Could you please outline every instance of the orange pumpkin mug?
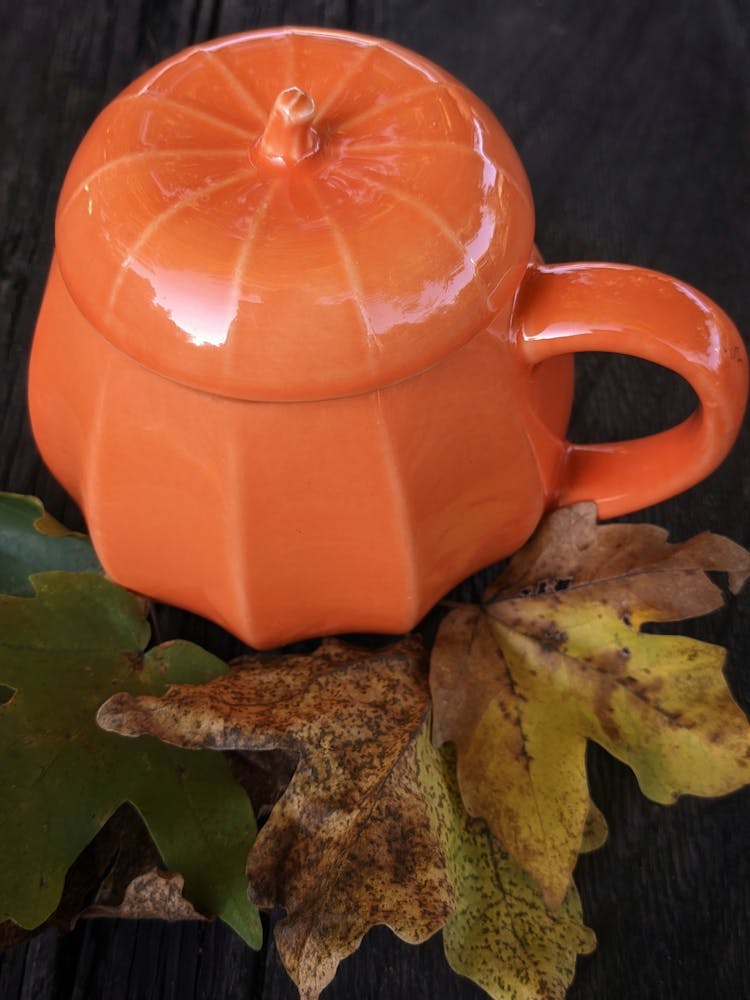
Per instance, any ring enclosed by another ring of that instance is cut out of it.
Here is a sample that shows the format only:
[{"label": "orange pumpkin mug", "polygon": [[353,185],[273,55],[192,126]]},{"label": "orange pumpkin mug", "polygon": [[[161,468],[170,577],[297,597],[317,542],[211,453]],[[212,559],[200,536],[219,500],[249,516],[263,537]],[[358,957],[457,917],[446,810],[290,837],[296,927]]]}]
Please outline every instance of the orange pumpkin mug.
[{"label": "orange pumpkin mug", "polygon": [[[113,578],[136,591],[202,613],[258,648],[336,632],[404,632],[459,580],[520,547],[549,507],[590,498],[605,518],[636,509],[684,490],[716,468],[736,437],[747,397],[747,357],[728,316],[695,289],[659,273],[613,264],[540,265],[533,253],[533,205],[526,176],[511,143],[487,107],[445,71],[395,44],[341,31],[280,28],[225,38],[186,50],[143,75],[101,113],[75,155],[59,199],[56,250],[33,344],[29,390],[33,430],[47,464],[81,506],[102,564]],[[583,447],[565,440],[573,387],[572,354],[579,351],[611,351],[642,357],[676,371],[695,388],[700,406],[685,422],[649,438]]]}]

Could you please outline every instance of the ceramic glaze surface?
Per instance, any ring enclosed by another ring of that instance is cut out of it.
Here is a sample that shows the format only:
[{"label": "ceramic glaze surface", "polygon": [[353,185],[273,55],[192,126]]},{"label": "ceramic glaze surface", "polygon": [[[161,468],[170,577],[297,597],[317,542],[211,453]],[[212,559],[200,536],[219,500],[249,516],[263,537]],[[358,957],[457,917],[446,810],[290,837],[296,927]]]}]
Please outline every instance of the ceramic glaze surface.
[{"label": "ceramic glaze surface", "polygon": [[[442,70],[394,45],[345,34],[298,30],[263,32],[194,48],[142,76],[100,115],[74,158],[61,195],[56,231],[59,264],[73,298],[106,338],[144,364],[188,384],[227,395],[269,400],[326,398],[381,387],[435,363],[486,326],[498,301],[511,295],[529,258],[533,232],[531,198],[524,172],[505,133],[478,99]],[[295,125],[277,101],[286,94],[299,95],[308,117]],[[273,148],[302,142],[294,156]]]},{"label": "ceramic glaze surface", "polygon": [[[695,289],[663,274],[612,263],[542,265],[533,249],[533,211],[525,174],[507,137],[486,107],[440,68],[390,43],[343,32],[282,28],[223,39],[179,54],[133,83],[95,122],[71,164],[58,207],[55,253],[35,335],[28,380],[33,431],[46,463],[83,508],[96,549],[109,575],[132,589],[203,614],[260,648],[333,632],[406,632],[453,584],[523,545],[546,508],[591,499],[604,517],[625,513],[678,493],[712,472],[736,437],[748,395],[747,360],[740,336],[721,309]],[[694,386],[700,406],[684,423],[650,437],[595,446],[573,445],[565,439],[573,392],[572,354],[579,351],[618,351],[668,366]]]}]

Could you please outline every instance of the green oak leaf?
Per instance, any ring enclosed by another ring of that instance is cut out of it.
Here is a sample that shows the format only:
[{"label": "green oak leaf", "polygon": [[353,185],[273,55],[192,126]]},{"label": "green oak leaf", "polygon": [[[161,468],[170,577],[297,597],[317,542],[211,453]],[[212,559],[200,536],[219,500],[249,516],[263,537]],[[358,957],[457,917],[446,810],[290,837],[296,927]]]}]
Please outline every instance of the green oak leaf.
[{"label": "green oak leaf", "polygon": [[28,578],[32,573],[54,570],[102,572],[90,540],[84,535],[68,530],[45,511],[41,501],[34,497],[0,492],[0,593],[32,597],[34,592]]},{"label": "green oak leaf", "polygon": [[94,720],[99,705],[115,691],[161,695],[172,683],[201,684],[226,671],[224,663],[187,641],[170,642],[144,653],[150,634],[141,599],[97,574],[54,572],[32,575],[33,597],[0,595],[0,681],[12,694],[0,707],[0,755],[3,762],[0,807],[0,920],[8,917],[27,929],[39,925],[54,911],[60,899],[67,868],[118,807],[127,800],[139,811],[168,869],[184,875],[186,895],[200,911],[217,914],[253,947],[261,946],[259,915],[247,899],[244,866],[257,829],[249,800],[232,777],[226,759],[218,753],[177,749],[152,738],[128,740],[100,729]]}]

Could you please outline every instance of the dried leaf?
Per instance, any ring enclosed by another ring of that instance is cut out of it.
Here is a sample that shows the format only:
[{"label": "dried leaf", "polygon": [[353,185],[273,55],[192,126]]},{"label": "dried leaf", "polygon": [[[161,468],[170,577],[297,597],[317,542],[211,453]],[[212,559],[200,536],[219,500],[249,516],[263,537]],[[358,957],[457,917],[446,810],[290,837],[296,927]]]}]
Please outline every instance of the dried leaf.
[{"label": "dried leaf", "polygon": [[246,900],[243,867],[256,828],[247,796],[233,779],[222,755],[179,751],[152,740],[129,742],[102,731],[95,724],[96,709],[113,690],[160,693],[174,682],[198,683],[226,670],[224,663],[190,643],[176,641],[143,653],[149,636],[142,600],[95,574],[55,572],[31,576],[34,598],[0,596],[0,683],[11,687],[12,697],[0,707],[0,757],[3,767],[0,807],[0,914],[28,928],[41,924],[58,905],[67,869],[121,803],[131,801],[145,821],[167,867],[184,875],[190,898],[203,911],[217,913],[250,943],[260,945],[258,912]]},{"label": "dried leaf", "polygon": [[723,677],[724,649],[685,637],[643,634],[641,624],[676,620],[712,611],[723,603],[720,589],[706,577],[706,570],[727,572],[733,590],[741,586],[750,571],[750,555],[727,539],[707,533],[680,544],[669,544],[664,530],[650,525],[617,524],[597,526],[595,506],[583,504],[550,514],[535,538],[515,556],[499,579],[488,590],[484,606],[459,608],[444,618],[433,652],[431,670],[435,742],[453,741],[458,750],[458,779],[468,813],[485,818],[503,847],[535,878],[552,908],[564,898],[575,861],[582,848],[590,809],[584,759],[586,740],[593,740],[633,768],[645,795],[661,803],[671,803],[679,794],[722,795],[750,781],[750,730],[744,715],[732,698]]},{"label": "dried leaf", "polygon": [[45,511],[41,502],[35,497],[0,492],[0,593],[30,596],[34,593],[28,578],[32,573],[54,570],[101,572],[101,568],[89,539],[85,536],[68,530]]},{"label": "dried leaf", "polygon": [[604,845],[608,838],[608,829],[606,819],[596,805],[592,802],[590,802],[583,833],[581,848],[581,853],[587,853],[598,849]]},{"label": "dried leaf", "polygon": [[151,734],[182,746],[248,750],[279,748],[294,751],[300,759],[294,777],[258,837],[247,864],[252,898],[263,908],[285,907],[288,915],[275,927],[279,952],[304,1000],[314,1000],[332,979],[339,961],[354,950],[369,927],[384,922],[406,941],[418,942],[446,925],[446,948],[454,968],[477,979],[497,1000],[561,997],[572,975],[576,952],[590,948],[593,938],[580,924],[580,907],[574,888],[560,913],[550,916],[530,879],[500,851],[484,824],[467,819],[458,796],[451,763],[430,741],[426,680],[421,669],[421,650],[412,638],[372,654],[327,639],[314,655],[252,660],[202,687],[173,687],[161,699],[117,694],[99,710],[99,724],[125,734]]},{"label": "dried leaf", "polygon": [[192,904],[182,895],[184,887],[184,878],[178,873],[162,871],[154,868],[135,878],[127,887],[122,902],[118,905],[106,905],[95,903],[81,915],[85,917],[108,917],[134,919],[157,919],[170,921],[185,920],[206,920],[204,916],[196,911]]},{"label": "dried leaf", "polygon": [[553,913],[548,910],[537,887],[527,873],[504,852],[483,821],[469,819],[462,807],[455,772],[454,755],[445,748],[430,772],[440,778],[432,786],[438,825],[457,895],[457,906],[443,930],[445,954],[452,968],[477,983],[495,1000],[562,1000],[575,972],[576,955],[591,952],[595,946],[594,934],[582,924],[581,903],[575,888],[571,885],[561,906]]},{"label": "dried leaf", "polygon": [[277,944],[284,964],[305,997],[315,997],[333,977],[339,961],[357,948],[364,933],[376,923],[386,923],[407,941],[422,941],[444,925],[454,900],[442,857],[435,851],[424,800],[413,780],[415,738],[422,728],[428,708],[427,682],[420,670],[421,647],[410,638],[374,656],[329,639],[311,656],[286,656],[274,662],[261,657],[202,687],[174,687],[161,699],[116,695],[100,708],[99,725],[127,735],[147,733],[181,746],[229,749],[289,749],[300,756],[294,778],[259,835],[247,865],[252,897],[260,907],[284,907],[288,915],[276,927]]}]

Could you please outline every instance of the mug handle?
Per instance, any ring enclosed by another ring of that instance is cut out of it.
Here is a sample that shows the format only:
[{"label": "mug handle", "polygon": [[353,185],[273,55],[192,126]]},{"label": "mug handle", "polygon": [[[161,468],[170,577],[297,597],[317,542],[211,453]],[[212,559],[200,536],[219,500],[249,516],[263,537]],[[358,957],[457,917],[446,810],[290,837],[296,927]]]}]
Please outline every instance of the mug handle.
[{"label": "mug handle", "polygon": [[613,352],[639,357],[670,369],[688,381],[698,395],[699,407],[683,422],[665,431],[641,438],[604,444],[583,445],[561,442],[564,452],[559,491],[551,500],[554,507],[586,500],[595,500],[601,517],[613,517],[660,502],[692,486],[713,471],[729,451],[740,428],[748,393],[748,360],[743,342],[734,324],[715,303],[690,286],[662,273],[626,265],[591,263],[548,265],[530,263],[514,303],[513,328],[516,345],[530,367],[555,356],[586,351]]}]

